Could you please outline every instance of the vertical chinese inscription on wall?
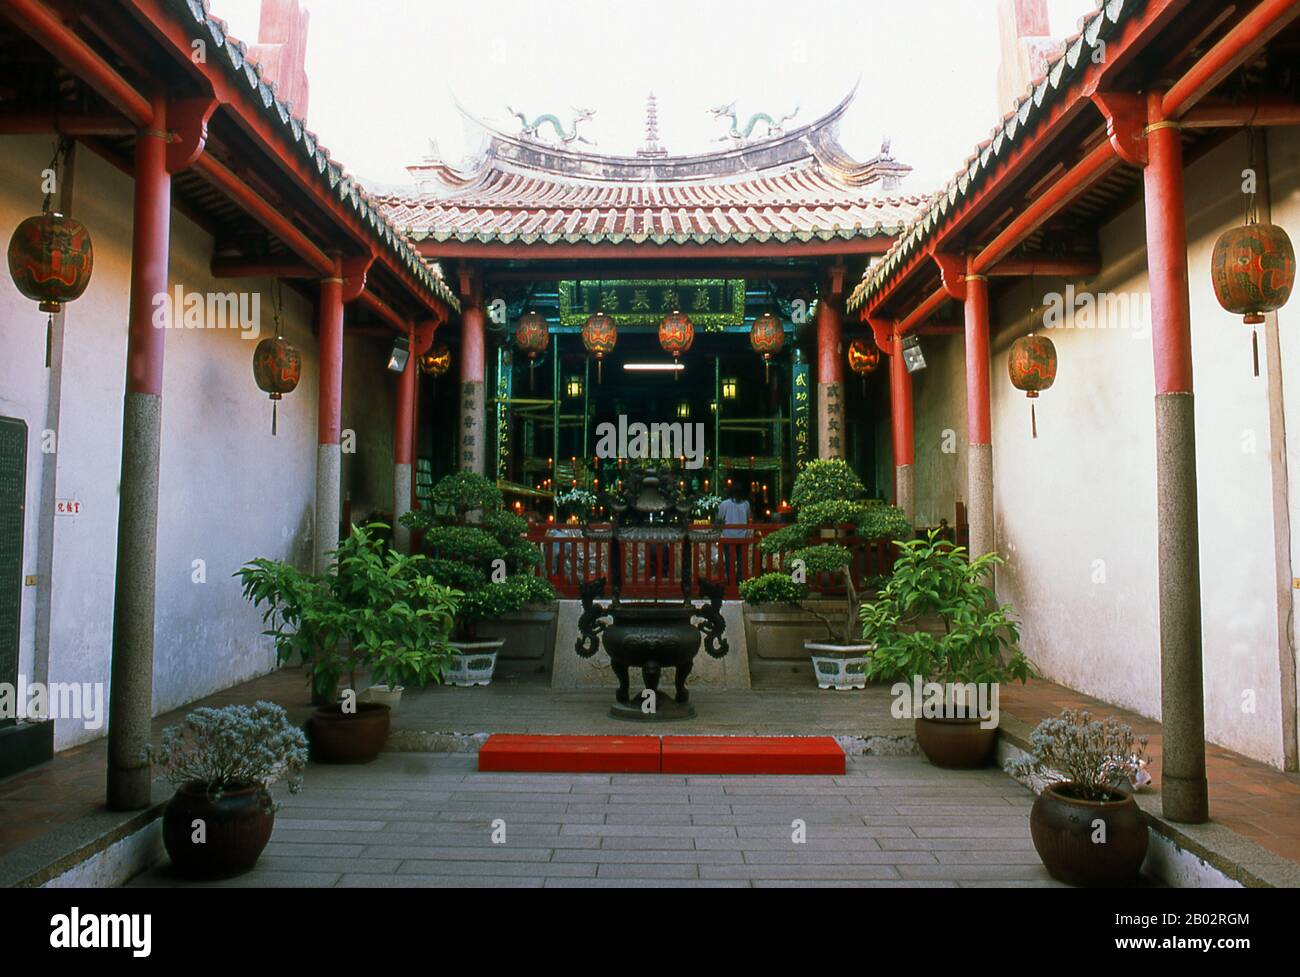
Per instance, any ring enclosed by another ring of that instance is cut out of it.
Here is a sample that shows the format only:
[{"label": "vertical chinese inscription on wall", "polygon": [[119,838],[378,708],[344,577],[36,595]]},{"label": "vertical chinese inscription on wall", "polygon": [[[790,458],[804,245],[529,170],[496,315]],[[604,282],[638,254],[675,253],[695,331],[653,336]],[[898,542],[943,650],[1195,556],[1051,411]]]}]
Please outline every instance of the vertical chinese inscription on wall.
[{"label": "vertical chinese inscription on wall", "polygon": [[503,347],[498,352],[496,400],[496,437],[497,453],[496,476],[499,481],[508,481],[510,476],[510,450],[512,378],[513,374],[512,363],[513,357],[511,351]]},{"label": "vertical chinese inscription on wall", "polygon": [[791,403],[792,434],[791,443],[793,467],[796,473],[801,470],[810,458],[811,442],[811,382],[809,365],[803,358],[800,351],[796,349],[792,362]]},{"label": "vertical chinese inscription on wall", "polygon": [[485,474],[485,446],[483,442],[484,428],[483,406],[484,386],[483,381],[466,381],[461,384],[460,399],[460,425],[458,434],[460,447],[460,469]]},{"label": "vertical chinese inscription on wall", "polygon": [[819,414],[819,436],[818,457],[825,459],[841,459],[845,456],[843,436],[844,418],[843,393],[843,384],[837,380],[818,384]]},{"label": "vertical chinese inscription on wall", "polygon": [[[0,418],[0,683],[16,684],[17,680],[22,590],[25,486],[26,478],[27,424],[19,418]],[[1,724],[10,720],[0,720]]]}]

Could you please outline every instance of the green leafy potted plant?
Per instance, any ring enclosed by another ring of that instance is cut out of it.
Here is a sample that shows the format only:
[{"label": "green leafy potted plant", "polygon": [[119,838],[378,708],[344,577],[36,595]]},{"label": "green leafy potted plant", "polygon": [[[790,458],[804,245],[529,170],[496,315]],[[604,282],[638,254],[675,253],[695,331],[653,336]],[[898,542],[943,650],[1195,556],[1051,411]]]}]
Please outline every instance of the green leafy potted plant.
[{"label": "green leafy potted plant", "polygon": [[1055,879],[1075,885],[1116,887],[1136,884],[1148,848],[1148,831],[1141,811],[1127,788],[1143,781],[1147,737],[1135,737],[1131,728],[1112,717],[1095,721],[1089,712],[1065,709],[1059,717],[1042,720],[1031,734],[1029,754],[1006,764],[1007,771],[1018,778],[1045,782],[1030,812],[1030,828],[1034,845],[1047,870]]},{"label": "green leafy potted plant", "polygon": [[[860,478],[844,460],[822,459],[809,462],[797,477],[790,497],[796,521],[768,535],[760,544],[763,554],[780,556],[781,570],[741,583],[740,592],[747,604],[758,606],[766,601],[800,606],[823,624],[825,637],[805,638],[802,645],[810,655],[819,687],[842,689],[866,687],[865,666],[871,643],[863,642],[858,624],[860,597],[852,578],[853,553],[846,544],[847,538],[896,540],[911,535],[911,525],[902,509],[863,498],[865,490]],[[838,614],[826,609],[835,591],[843,591],[843,611]]]},{"label": "green leafy potted plant", "polygon": [[939,766],[965,768],[987,765],[996,741],[996,717],[975,715],[978,695],[995,696],[1001,682],[1028,680],[1034,672],[1018,646],[1019,630],[1009,605],[1000,605],[985,581],[991,568],[1003,561],[994,553],[967,560],[966,549],[946,543],[932,530],[925,539],[903,542],[891,576],[876,600],[861,607],[862,636],[874,645],[866,670],[869,679],[905,679],[943,694],[925,696],[926,710],[917,709],[914,716],[917,741],[931,762]]},{"label": "green leafy potted plant", "polygon": [[528,525],[526,519],[504,509],[500,490],[484,476],[469,472],[456,472],[441,479],[431,491],[429,508],[412,511],[403,516],[403,524],[424,534],[424,545],[430,557],[430,572],[437,581],[461,591],[454,620],[451,666],[445,677],[449,684],[462,686],[490,684],[505,639],[480,633],[481,624],[517,613],[527,605],[554,602],[554,587],[534,572],[541,559],[540,549],[526,538]]},{"label": "green leafy potted plant", "polygon": [[163,812],[163,841],[176,872],[184,877],[209,880],[235,876],[252,870],[272,834],[275,810],[267,785],[283,777],[291,793],[299,791],[307,758],[307,739],[277,704],[260,701],[251,706],[201,707],[189,713],[181,724],[164,729],[159,747],[149,747],[149,758],[176,790]]},{"label": "green leafy potted plant", "polygon": [[395,552],[375,533],[388,527],[373,524],[354,528],[333,553],[331,565],[323,575],[308,574],[284,562],[258,558],[238,570],[245,598],[264,608],[263,618],[274,641],[281,666],[300,658],[320,706],[308,723],[314,756],[326,762],[367,762],[379,754],[389,732],[390,707],[379,702],[358,702],[354,691],[335,702],[335,691],[344,675],[354,682],[357,671],[378,665],[381,678],[412,683],[438,680],[451,657],[447,637],[459,593],[434,579],[428,559]]}]

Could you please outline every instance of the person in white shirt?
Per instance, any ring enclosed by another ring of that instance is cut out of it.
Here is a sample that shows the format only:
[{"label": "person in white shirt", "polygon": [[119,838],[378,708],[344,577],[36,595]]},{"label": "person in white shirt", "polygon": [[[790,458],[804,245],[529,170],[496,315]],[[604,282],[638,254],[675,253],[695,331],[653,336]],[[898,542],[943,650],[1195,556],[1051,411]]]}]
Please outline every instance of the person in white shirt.
[{"label": "person in white shirt", "polygon": [[[748,526],[751,521],[751,507],[740,485],[735,485],[732,489],[731,497],[721,503],[717,512],[717,521],[724,525],[721,544],[728,581],[739,583],[742,577],[744,559],[742,546],[735,542],[729,543],[724,540],[741,540],[749,536]],[[735,577],[732,576],[733,558],[735,565]]]}]

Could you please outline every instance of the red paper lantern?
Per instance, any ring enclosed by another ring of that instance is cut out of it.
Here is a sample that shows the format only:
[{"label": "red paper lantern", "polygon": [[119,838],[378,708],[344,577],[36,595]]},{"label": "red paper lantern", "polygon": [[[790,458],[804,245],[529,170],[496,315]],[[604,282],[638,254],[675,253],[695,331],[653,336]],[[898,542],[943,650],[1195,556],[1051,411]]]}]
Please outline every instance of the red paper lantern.
[{"label": "red paper lantern", "polygon": [[780,352],[784,345],[785,335],[783,327],[779,319],[771,313],[763,313],[755,319],[750,334],[750,341],[752,348],[763,355],[766,377],[772,356]]},{"label": "red paper lantern", "polygon": [[1276,225],[1255,223],[1232,228],[1222,234],[1215,243],[1212,258],[1212,279],[1216,296],[1224,310],[1244,316],[1245,324],[1255,325],[1264,322],[1264,313],[1276,310],[1287,303],[1295,281],[1296,260],[1292,243],[1284,230]]},{"label": "red paper lantern", "polygon": [[[1031,333],[1016,340],[1012,345],[1008,359],[1008,373],[1013,386],[1026,392],[1027,398],[1037,398],[1040,392],[1051,387],[1057,375],[1057,357],[1054,345],[1049,338]],[[1036,438],[1036,412],[1031,401],[1031,434]]]},{"label": "red paper lantern", "polygon": [[517,324],[515,337],[517,346],[526,353],[531,365],[546,351],[549,341],[548,325],[544,316],[534,312],[528,312],[521,316]]},{"label": "red paper lantern", "polygon": [[48,212],[24,220],[15,230],[8,247],[9,270],[16,287],[25,297],[38,302],[40,311],[52,314],[59,312],[62,303],[73,301],[82,295],[90,280],[93,269],[93,248],[89,232],[79,221],[55,212]]},{"label": "red paper lantern", "polygon": [[449,371],[452,359],[450,350],[445,343],[434,342],[426,352],[419,358],[420,368],[425,374],[435,377],[441,377]]},{"label": "red paper lantern", "polygon": [[[675,361],[694,344],[694,326],[687,315],[675,310],[661,321],[658,333],[661,347],[672,355]],[[674,382],[678,371],[674,370]]]},{"label": "red paper lantern", "polygon": [[598,383],[602,378],[603,358],[615,349],[617,338],[617,328],[611,317],[601,312],[589,317],[582,329],[582,340],[585,348],[598,362]]},{"label": "red paper lantern", "polygon": [[862,338],[855,338],[849,345],[847,356],[850,369],[854,372],[864,376],[875,371],[879,365],[881,353],[878,347],[872,342]]},{"label": "red paper lantern", "polygon": [[301,356],[294,346],[281,337],[263,339],[255,349],[253,360],[254,377],[259,388],[268,394],[273,403],[273,415],[272,434],[277,434],[277,403],[285,394],[293,391],[299,383],[302,365]]},{"label": "red paper lantern", "polygon": [[693,344],[694,336],[694,326],[688,316],[675,310],[661,321],[658,332],[661,347],[676,359],[683,353],[689,350]]},{"label": "red paper lantern", "polygon": [[[1245,324],[1254,326],[1263,322],[1265,313],[1278,309],[1288,301],[1295,281],[1296,259],[1292,243],[1284,230],[1276,225],[1251,222],[1224,232],[1216,242],[1212,253],[1211,274],[1216,297],[1226,311],[1243,316]],[[1259,376],[1257,335],[1252,331],[1252,349],[1255,376]]]}]

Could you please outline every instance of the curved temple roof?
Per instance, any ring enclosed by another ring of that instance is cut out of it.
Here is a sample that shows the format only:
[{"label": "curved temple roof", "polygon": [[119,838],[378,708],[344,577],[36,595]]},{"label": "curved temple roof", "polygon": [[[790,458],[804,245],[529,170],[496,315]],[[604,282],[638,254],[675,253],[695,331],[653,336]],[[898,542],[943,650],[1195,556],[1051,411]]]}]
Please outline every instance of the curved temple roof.
[{"label": "curved temple roof", "polygon": [[714,152],[691,155],[604,155],[527,136],[507,134],[469,116],[485,135],[483,148],[464,169],[447,164],[434,149],[428,159],[407,168],[417,182],[412,189],[375,197],[388,219],[416,241],[500,242],[542,246],[555,243],[717,243],[776,240],[823,241],[897,234],[925,204],[924,198],[903,195],[877,196],[870,191],[891,190],[912,168],[894,159],[886,149],[864,164],[851,159],[837,141],[838,123],[855,95],[852,91],[824,117],[786,132]]}]

